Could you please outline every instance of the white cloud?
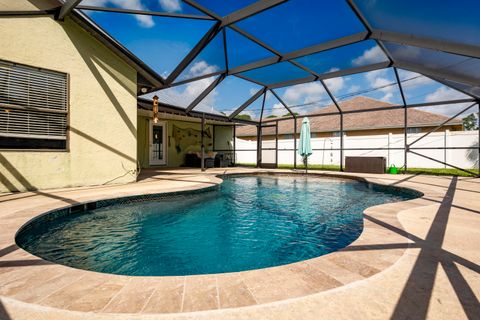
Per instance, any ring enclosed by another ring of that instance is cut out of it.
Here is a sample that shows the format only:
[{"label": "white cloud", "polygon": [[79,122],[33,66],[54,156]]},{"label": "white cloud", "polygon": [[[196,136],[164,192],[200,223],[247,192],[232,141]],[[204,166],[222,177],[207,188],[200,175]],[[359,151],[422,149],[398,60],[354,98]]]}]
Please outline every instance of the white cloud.
[{"label": "white cloud", "polygon": [[382,101],[387,102],[392,102],[393,94],[392,92],[387,92],[381,99]]},{"label": "white cloud", "polygon": [[355,93],[361,89],[362,88],[358,85],[354,85],[350,86],[347,92],[348,93]]},{"label": "white cloud", "polygon": [[[432,93],[428,94],[425,98],[425,102],[433,102],[446,101],[458,99],[469,98],[462,93],[448,87],[442,86]],[[425,111],[442,114],[448,116],[452,116],[459,112],[463,109],[467,107],[470,103],[463,103],[461,104],[452,104],[442,105],[420,108],[418,109]],[[472,113],[472,108],[461,115],[458,117],[462,117]]]},{"label": "white cloud", "polygon": [[283,95],[284,101],[288,104],[296,104],[307,103],[320,100],[325,95],[325,91],[322,85],[318,81],[309,83],[293,86],[286,89]]},{"label": "white cloud", "polygon": [[[123,9],[140,10],[149,10],[142,4],[141,0],[83,0],[82,5],[96,6],[101,7],[108,5],[106,4],[111,4],[115,6]],[[135,15],[135,19],[139,22],[139,25],[146,28],[152,28],[155,24],[151,16],[143,15]]]},{"label": "white cloud", "polygon": [[386,76],[387,72],[387,69],[381,69],[377,70],[366,72],[364,76],[366,80],[370,82],[374,82],[377,78]]},{"label": "white cloud", "polygon": [[371,64],[378,63],[384,61],[386,61],[386,57],[384,53],[379,46],[376,46],[364,51],[362,55],[352,60],[352,64],[356,66],[368,65]]},{"label": "white cloud", "polygon": [[469,97],[460,92],[450,88],[443,86],[439,88],[434,92],[426,96],[425,101],[425,102],[446,101],[450,100],[467,98]]},{"label": "white cloud", "polygon": [[213,73],[219,71],[219,67],[215,65],[209,65],[206,61],[202,60],[197,62],[196,62],[189,68],[188,73],[188,78],[197,77],[204,75]]},{"label": "white cloud", "polygon": [[402,82],[402,84],[401,82],[403,88],[407,88],[410,90],[423,86],[428,85],[435,83],[433,80],[423,75],[414,72],[403,70],[399,70],[399,75]]},{"label": "white cloud", "polygon": [[328,88],[332,93],[336,93],[343,89],[345,85],[345,79],[342,77],[339,77],[335,78],[327,79],[324,81]]},{"label": "white cloud", "polygon": [[[191,82],[181,86],[169,88],[141,96],[142,98],[151,99],[155,94],[159,97],[159,101],[169,104],[183,107],[187,106],[197,97],[215,80],[214,76],[209,78],[203,79]],[[195,110],[202,110],[208,112],[215,112],[214,108],[218,94],[218,92],[214,89],[196,106]],[[192,66],[189,71],[189,75],[195,76],[210,73],[210,71],[215,70],[216,66],[209,65],[204,61],[199,61]]]},{"label": "white cloud", "polygon": [[[300,113],[310,113],[318,110],[325,106],[329,103],[328,96],[323,86],[318,82],[311,82],[305,84],[297,85],[287,88],[283,94],[282,99],[287,105],[291,106],[295,106],[303,104],[311,104],[304,107],[295,107],[292,111]],[[281,104],[281,109],[282,115],[285,114],[285,109]]]},{"label": "white cloud", "polygon": [[387,78],[387,69],[382,69],[378,70],[372,71],[365,74],[365,78],[367,82],[368,88],[372,89],[376,89],[377,92],[381,92],[385,95],[379,99],[386,102],[391,102],[394,97],[394,93],[397,93],[397,88],[396,81],[393,81]]},{"label": "white cloud", "polygon": [[254,88],[250,88],[249,90],[250,96],[252,96],[259,91],[257,90],[259,89]]},{"label": "white cloud", "polygon": [[[265,110],[264,118],[265,118],[271,115],[278,117],[284,116],[285,115],[289,113],[287,109],[280,103],[275,103],[270,110]],[[251,115],[253,119],[254,116],[255,115]]]},{"label": "white cloud", "polygon": [[274,103],[271,114],[275,115],[276,116],[282,116],[288,113],[289,113],[287,109],[280,103],[276,103],[275,105]]},{"label": "white cloud", "polygon": [[170,12],[180,12],[182,9],[181,4],[179,0],[159,0],[159,3],[160,5],[165,11]]},{"label": "white cloud", "polygon": [[394,91],[395,87],[395,83],[394,83],[390,80],[386,78],[380,77],[376,78],[370,82],[371,88],[379,88],[378,90],[383,92],[386,93],[391,93]]}]

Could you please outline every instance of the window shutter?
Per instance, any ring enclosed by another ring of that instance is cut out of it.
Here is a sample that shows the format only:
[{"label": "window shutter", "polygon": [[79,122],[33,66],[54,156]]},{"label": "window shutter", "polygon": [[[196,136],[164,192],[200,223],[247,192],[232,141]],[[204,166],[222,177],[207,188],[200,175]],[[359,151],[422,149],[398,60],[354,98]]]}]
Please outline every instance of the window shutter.
[{"label": "window shutter", "polygon": [[46,139],[66,139],[68,104],[68,81],[67,74],[20,65],[0,60],[0,136]]}]

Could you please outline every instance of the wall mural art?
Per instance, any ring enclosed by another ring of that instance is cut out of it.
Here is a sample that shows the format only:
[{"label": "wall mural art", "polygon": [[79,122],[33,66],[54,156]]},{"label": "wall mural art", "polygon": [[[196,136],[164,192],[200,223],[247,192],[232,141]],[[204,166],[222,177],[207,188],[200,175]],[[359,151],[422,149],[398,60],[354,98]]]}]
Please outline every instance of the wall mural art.
[{"label": "wall mural art", "polygon": [[[175,141],[175,148],[178,154],[180,153],[190,146],[196,145],[201,146],[201,130],[190,128],[181,128],[173,124],[173,128],[172,136]],[[212,133],[211,126],[205,126],[205,138],[212,139]]]}]

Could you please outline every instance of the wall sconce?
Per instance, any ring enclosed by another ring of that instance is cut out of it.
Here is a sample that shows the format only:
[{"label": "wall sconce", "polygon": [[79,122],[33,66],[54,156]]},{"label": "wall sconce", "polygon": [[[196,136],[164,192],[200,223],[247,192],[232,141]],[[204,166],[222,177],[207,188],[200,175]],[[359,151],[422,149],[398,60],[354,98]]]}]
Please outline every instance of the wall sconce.
[{"label": "wall sconce", "polygon": [[158,96],[155,95],[153,98],[153,121],[154,123],[158,123],[159,119],[158,118]]}]

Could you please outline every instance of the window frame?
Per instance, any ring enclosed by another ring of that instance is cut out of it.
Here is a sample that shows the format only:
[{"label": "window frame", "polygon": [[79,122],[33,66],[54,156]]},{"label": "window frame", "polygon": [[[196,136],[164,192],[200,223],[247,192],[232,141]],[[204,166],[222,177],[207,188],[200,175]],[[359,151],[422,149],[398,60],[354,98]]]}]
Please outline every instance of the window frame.
[{"label": "window frame", "polygon": [[410,134],[415,134],[422,133],[422,129],[419,127],[409,127],[405,130],[408,131],[405,133]]},{"label": "window frame", "polygon": [[[70,106],[71,76],[69,72],[67,72],[55,69],[35,66],[27,63],[16,62],[2,58],[0,61],[14,65],[35,69],[39,71],[43,71],[64,74],[66,78],[66,106],[65,113],[66,117],[65,138],[65,148],[54,149],[44,148],[46,149],[38,148],[4,148],[0,147],[0,152],[38,152],[42,153],[45,152],[70,153]],[[26,107],[16,106],[12,105],[13,109],[20,110],[22,109],[27,110],[30,108]],[[9,106],[2,107],[0,104],[0,109],[5,109]],[[32,138],[24,137],[25,139],[38,139],[36,138]],[[43,138],[37,138],[40,140],[48,140]],[[41,111],[43,110],[38,110],[32,109],[32,111]],[[3,136],[7,138],[9,136]],[[22,137],[17,137],[21,139]]]}]

